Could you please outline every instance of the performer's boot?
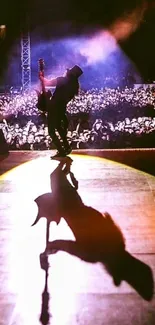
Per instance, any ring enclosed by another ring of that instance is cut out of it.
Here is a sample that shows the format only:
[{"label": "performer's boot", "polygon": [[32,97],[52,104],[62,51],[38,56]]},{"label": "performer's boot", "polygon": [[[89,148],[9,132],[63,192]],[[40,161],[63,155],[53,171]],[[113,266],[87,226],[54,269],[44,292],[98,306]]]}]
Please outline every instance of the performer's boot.
[{"label": "performer's boot", "polygon": [[51,156],[51,159],[62,157],[66,157],[66,155],[65,151],[61,151],[60,153],[58,150],[54,156]]},{"label": "performer's boot", "polygon": [[65,151],[66,155],[70,154],[72,151],[72,149],[70,145],[69,145],[65,147]]}]

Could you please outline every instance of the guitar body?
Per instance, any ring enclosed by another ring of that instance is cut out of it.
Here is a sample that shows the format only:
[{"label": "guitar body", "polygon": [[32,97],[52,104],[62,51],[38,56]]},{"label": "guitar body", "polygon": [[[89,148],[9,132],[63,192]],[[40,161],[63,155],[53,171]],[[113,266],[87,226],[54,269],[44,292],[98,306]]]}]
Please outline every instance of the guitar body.
[{"label": "guitar body", "polygon": [[[38,110],[44,113],[48,112],[48,108],[51,102],[52,94],[50,90],[46,91],[45,87],[43,82],[41,82],[41,90],[40,92],[38,91],[37,90],[38,100],[36,107],[37,105]],[[43,77],[44,75],[44,61],[43,59],[39,59],[38,64],[39,68],[39,72],[43,73],[42,74]]]},{"label": "guitar body", "polygon": [[51,99],[52,95],[51,91],[47,90],[49,91],[42,92],[38,92],[38,101],[36,107],[37,105],[38,110],[45,113],[48,112],[48,108],[51,102]]}]

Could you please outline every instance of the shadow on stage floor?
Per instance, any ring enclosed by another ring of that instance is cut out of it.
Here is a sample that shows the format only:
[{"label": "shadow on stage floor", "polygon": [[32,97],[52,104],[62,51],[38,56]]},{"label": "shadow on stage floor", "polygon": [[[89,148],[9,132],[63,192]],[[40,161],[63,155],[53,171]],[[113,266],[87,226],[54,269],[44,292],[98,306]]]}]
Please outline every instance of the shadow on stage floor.
[{"label": "shadow on stage floor", "polygon": [[[78,187],[78,182],[75,177],[70,168],[72,163],[72,159],[68,157],[60,159],[58,165],[50,176],[51,192],[40,195],[35,200],[38,206],[38,214],[33,224],[34,226],[43,216],[50,222],[55,221],[58,225],[62,216],[74,234],[75,240],[55,240],[47,243],[46,254],[54,254],[60,251],[64,251],[79,258],[84,261],[91,263],[101,263],[113,279],[114,285],[119,286],[122,281],[126,281],[144,299],[148,301],[152,299],[154,290],[153,277],[152,271],[150,267],[126,251],[125,244],[125,240],[120,228],[113,220],[111,215],[107,212],[102,214],[91,206],[85,205],[77,191]],[[45,270],[45,288],[42,296],[43,300],[42,305],[41,318],[42,324],[47,324],[48,314],[48,292],[47,288],[48,266],[45,254],[41,254],[41,265]]]}]

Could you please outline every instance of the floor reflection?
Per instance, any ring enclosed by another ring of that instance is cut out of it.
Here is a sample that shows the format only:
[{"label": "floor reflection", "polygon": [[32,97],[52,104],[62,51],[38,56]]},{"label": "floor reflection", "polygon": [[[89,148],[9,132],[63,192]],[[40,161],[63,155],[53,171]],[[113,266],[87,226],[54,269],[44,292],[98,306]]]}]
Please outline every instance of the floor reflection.
[{"label": "floor reflection", "polygon": [[[42,322],[42,324],[78,324],[78,320],[74,318],[81,302],[81,294],[86,296],[86,300],[88,295],[99,295],[129,293],[135,293],[132,287],[123,281],[119,287],[115,286],[111,278],[100,263],[93,264],[89,263],[78,254],[68,254],[69,250],[60,251],[54,255],[48,256],[49,268],[41,268],[39,257],[40,253],[43,252],[46,246],[46,218],[41,218],[35,227],[31,227],[38,213],[38,208],[34,200],[45,193],[55,193],[51,191],[50,174],[58,167],[59,161],[52,161],[48,158],[38,158],[38,159],[22,165],[4,175],[0,179],[0,186],[3,185],[3,190],[0,194],[1,206],[0,210],[1,224],[0,254],[1,258],[0,268],[1,292],[0,297],[7,297],[5,301],[7,302],[10,296],[14,295],[16,301],[14,311],[10,313],[11,325],[25,325],[29,324],[38,325]],[[138,187],[138,181],[142,180],[146,187],[149,188],[145,175],[143,175],[134,170],[128,169],[103,159],[75,155],[72,168],[75,176],[79,181],[79,195],[85,205],[93,206],[96,210],[102,213],[106,210],[112,214],[125,236],[127,248],[130,252],[135,245],[141,246],[141,243],[135,240],[135,243],[130,241],[132,229],[128,223],[132,220],[127,218],[125,211],[130,210],[131,197],[135,200],[138,190],[143,194]],[[51,223],[49,241],[60,240],[76,242],[76,235],[72,227],[69,227],[66,220],[62,217],[59,224]],[[152,219],[147,218],[145,226],[151,229]],[[149,199],[152,203],[152,216],[154,212],[154,199],[150,196]],[[124,209],[124,214],[120,218],[120,212],[123,205]],[[5,186],[11,188],[10,192],[5,191]],[[151,184],[155,184],[154,178],[151,178]],[[68,200],[71,200],[73,194],[69,194]],[[135,183],[134,189],[129,185],[133,185],[133,178]],[[144,200],[145,205],[147,204],[148,196]],[[122,189],[122,178],[125,181]],[[125,193],[126,183],[129,186]],[[134,224],[140,220],[138,216]],[[108,180],[110,185],[108,190]],[[137,208],[139,203],[137,198]],[[131,192],[131,196],[127,197]]]}]

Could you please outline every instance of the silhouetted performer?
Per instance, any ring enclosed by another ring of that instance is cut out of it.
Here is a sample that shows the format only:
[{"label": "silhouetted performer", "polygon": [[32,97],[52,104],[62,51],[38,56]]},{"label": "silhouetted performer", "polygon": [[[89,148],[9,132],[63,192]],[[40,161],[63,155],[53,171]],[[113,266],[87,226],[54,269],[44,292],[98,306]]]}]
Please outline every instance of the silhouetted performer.
[{"label": "silhouetted performer", "polygon": [[[56,155],[58,157],[65,156],[71,152],[71,148],[67,140],[68,120],[66,114],[66,107],[69,101],[74,98],[74,96],[78,94],[79,86],[78,78],[82,75],[83,72],[79,66],[75,65],[72,69],[67,69],[65,76],[58,77],[54,79],[49,80],[43,77],[40,72],[40,79],[44,84],[45,86],[49,86],[56,87],[52,97],[51,102],[48,109],[48,118],[47,116],[48,124],[48,130],[53,142],[56,147],[58,151]],[[58,138],[57,132],[59,134]]]}]

